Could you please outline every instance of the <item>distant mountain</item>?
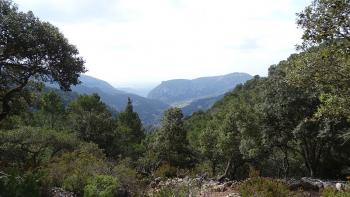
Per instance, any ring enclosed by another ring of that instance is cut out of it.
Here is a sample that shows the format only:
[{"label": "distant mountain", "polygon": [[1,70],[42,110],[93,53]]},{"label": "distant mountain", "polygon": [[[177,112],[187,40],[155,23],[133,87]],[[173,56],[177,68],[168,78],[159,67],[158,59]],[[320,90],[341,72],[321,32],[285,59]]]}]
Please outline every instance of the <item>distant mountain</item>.
[{"label": "distant mountain", "polygon": [[[119,111],[123,111],[127,103],[128,97],[132,98],[134,109],[138,114],[139,114],[140,118],[145,125],[153,125],[158,124],[162,116],[164,111],[170,106],[158,100],[150,99],[143,97],[134,94],[119,90],[115,88],[107,82],[90,76],[85,75],[81,75],[80,80],[82,83],[76,86],[72,86],[72,92],[68,98],[75,98],[74,95],[81,94],[91,94],[96,93],[100,96],[101,100],[114,110]],[[53,87],[57,88],[57,85],[47,84],[51,88]]]},{"label": "distant mountain", "polygon": [[116,93],[123,94],[127,92],[123,91],[122,91],[115,88],[107,82],[97,78],[95,78],[91,76],[85,75],[81,75],[79,79],[82,81],[82,85],[83,85],[90,88],[97,88],[105,92],[110,93]]},{"label": "distant mountain", "polygon": [[187,105],[182,108],[183,113],[185,116],[189,116],[193,114],[192,113],[199,111],[206,111],[212,107],[215,103],[217,101],[224,97],[224,95],[219,95],[219,96],[207,98],[199,99],[191,102]]},{"label": "distant mountain", "polygon": [[206,98],[214,98],[227,92],[233,89],[237,85],[243,83],[248,80],[252,78],[252,76],[246,73],[232,73],[227,75],[208,77],[203,77],[191,80],[179,79],[164,81],[156,87],[148,94],[148,98],[152,99],[156,99],[173,106],[184,106],[196,100]]}]

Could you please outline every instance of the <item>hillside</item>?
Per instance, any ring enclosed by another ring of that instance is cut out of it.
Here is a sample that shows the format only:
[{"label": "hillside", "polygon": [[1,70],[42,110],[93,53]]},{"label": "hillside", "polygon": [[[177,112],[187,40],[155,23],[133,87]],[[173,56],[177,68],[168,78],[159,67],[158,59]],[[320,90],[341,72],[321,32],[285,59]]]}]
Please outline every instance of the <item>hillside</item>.
[{"label": "hillside", "polygon": [[231,90],[238,84],[244,83],[246,81],[252,78],[252,76],[246,73],[232,73],[227,75],[207,77],[203,77],[191,80],[183,79],[176,79],[172,80],[164,81],[156,87],[148,94],[148,98],[157,99],[167,104],[172,105],[180,106],[198,99],[214,97],[221,95]]},{"label": "hillside", "polygon": [[183,113],[185,116],[192,115],[192,113],[199,111],[205,111],[211,108],[215,103],[216,102],[222,98],[223,98],[224,95],[220,95],[218,96],[207,98],[199,99],[192,102],[191,102],[187,105],[182,108]]},{"label": "hillside", "polygon": [[[76,98],[76,94],[90,94],[97,93],[101,98],[101,100],[114,110],[118,111],[122,111],[125,107],[129,96],[132,100],[135,111],[139,114],[140,118],[145,125],[153,125],[158,124],[163,113],[169,106],[166,104],[158,100],[150,99],[134,94],[119,90],[115,88],[107,82],[90,76],[85,75],[81,75],[80,80],[81,80],[81,84],[72,87],[72,93],[63,93],[60,95],[70,95],[64,97],[71,98]],[[58,88],[56,85],[50,84],[45,84],[52,88]]]}]

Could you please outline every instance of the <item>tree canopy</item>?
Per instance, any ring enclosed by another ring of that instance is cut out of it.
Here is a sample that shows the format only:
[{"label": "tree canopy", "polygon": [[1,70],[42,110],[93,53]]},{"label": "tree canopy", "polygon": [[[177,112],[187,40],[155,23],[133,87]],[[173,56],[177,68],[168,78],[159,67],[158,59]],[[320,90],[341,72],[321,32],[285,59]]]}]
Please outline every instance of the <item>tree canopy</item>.
[{"label": "tree canopy", "polygon": [[23,93],[28,89],[32,82],[57,82],[63,90],[69,90],[71,85],[79,83],[78,77],[81,73],[85,72],[84,61],[79,55],[77,48],[69,42],[57,28],[49,23],[42,21],[31,12],[24,13],[19,11],[17,7],[10,1],[6,0],[0,1],[0,72],[1,76],[0,83],[0,100],[1,104],[0,111],[0,121],[4,119],[11,111],[15,99],[25,96]]}]

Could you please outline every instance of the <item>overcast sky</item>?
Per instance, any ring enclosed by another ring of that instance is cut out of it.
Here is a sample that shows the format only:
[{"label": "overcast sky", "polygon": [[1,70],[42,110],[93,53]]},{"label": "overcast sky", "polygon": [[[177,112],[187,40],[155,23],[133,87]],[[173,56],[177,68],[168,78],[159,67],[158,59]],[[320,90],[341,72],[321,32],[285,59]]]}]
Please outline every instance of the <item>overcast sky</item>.
[{"label": "overcast sky", "polygon": [[72,44],[76,45],[85,60],[89,75],[106,80],[117,87],[134,86],[143,86],[149,84],[154,84],[164,80],[179,78],[194,78],[202,76],[210,76],[236,72],[246,72],[253,75],[259,74],[265,76],[269,66],[287,58],[291,53],[295,52],[295,44],[300,43],[301,31],[295,24],[296,17],[295,13],[300,11],[312,1],[310,0],[151,0],[14,0],[22,11],[32,10],[36,16],[57,26],[69,40]]}]

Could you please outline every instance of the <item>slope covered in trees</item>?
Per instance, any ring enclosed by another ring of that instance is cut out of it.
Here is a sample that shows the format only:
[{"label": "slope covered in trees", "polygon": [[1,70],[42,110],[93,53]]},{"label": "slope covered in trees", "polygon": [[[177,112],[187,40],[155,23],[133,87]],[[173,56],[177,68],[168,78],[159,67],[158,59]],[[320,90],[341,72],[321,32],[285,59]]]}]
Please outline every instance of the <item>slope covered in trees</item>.
[{"label": "slope covered in trees", "polygon": [[[77,56],[77,52],[54,27],[35,18],[33,14],[20,12],[11,1],[1,0],[0,5],[0,21],[1,29],[0,46],[7,52],[0,54],[1,77],[0,82],[0,171],[0,196],[51,196],[53,190],[58,189],[79,196],[158,196],[185,195],[186,191],[173,188],[148,193],[148,188],[161,177],[201,176],[200,181],[207,176],[219,181],[229,180],[241,180],[251,177],[240,186],[239,191],[244,196],[290,196],[289,189],[279,181],[257,177],[286,178],[308,177],[343,180],[350,175],[350,113],[349,108],[350,48],[349,17],[350,2],[346,0],[316,0],[298,15],[298,25],[304,29],[303,42],[299,52],[270,67],[268,77],[256,76],[227,94],[206,112],[197,112],[185,118],[179,108],[169,108],[164,114],[159,128],[144,128],[139,116],[135,111],[133,100],[127,99],[124,109],[118,114],[113,114],[98,94],[86,95],[71,95],[43,89],[37,79],[57,81],[64,90],[77,83],[79,75],[85,71],[81,58]],[[322,196],[349,196],[349,188],[339,192],[326,187]],[[27,34],[18,34],[17,29],[29,29],[29,37],[44,43],[30,51],[34,40],[21,38]],[[42,33],[60,41],[47,43],[37,33]],[[37,63],[32,57],[42,55],[47,58],[58,55],[57,59],[42,59]],[[33,52],[27,57],[23,50]],[[61,61],[73,63],[62,66]]]}]

